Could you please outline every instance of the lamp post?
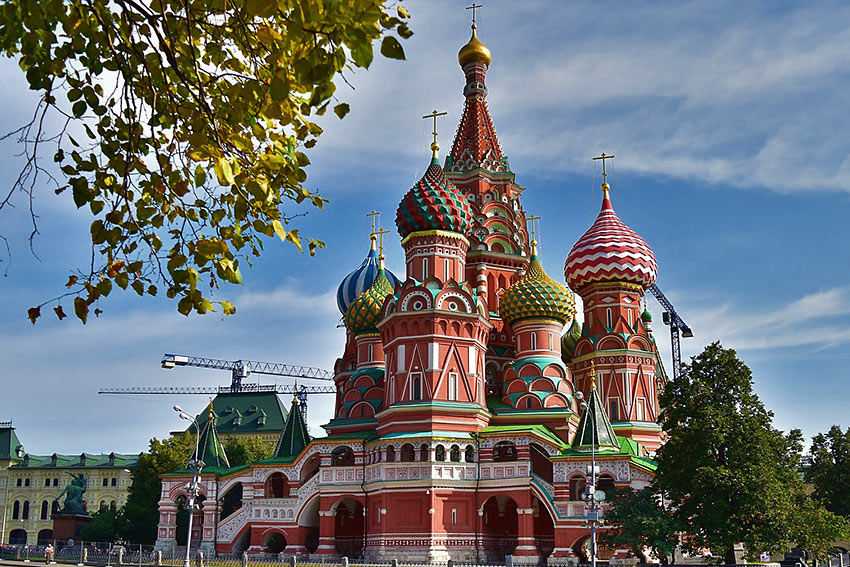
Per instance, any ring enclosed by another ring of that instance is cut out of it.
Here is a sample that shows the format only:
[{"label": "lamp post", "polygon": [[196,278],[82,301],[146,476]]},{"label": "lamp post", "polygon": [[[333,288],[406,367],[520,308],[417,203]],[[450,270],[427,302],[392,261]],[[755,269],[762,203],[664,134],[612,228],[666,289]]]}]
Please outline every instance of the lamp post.
[{"label": "lamp post", "polygon": [[[591,464],[587,471],[590,477],[590,484],[585,487],[584,499],[588,510],[586,523],[590,525],[590,542],[589,551],[591,562],[591,567],[597,567],[597,527],[599,523],[599,511],[601,502],[605,499],[605,492],[596,490],[598,468],[595,463],[595,447],[597,440],[595,416],[588,415],[589,405],[588,401],[582,401],[584,397],[581,392],[576,392],[576,398],[581,401],[580,407],[585,411],[585,421],[590,423],[591,431]],[[595,371],[591,365],[591,379],[590,396],[595,395]]]},{"label": "lamp post", "polygon": [[195,504],[199,492],[200,474],[205,464],[199,457],[200,427],[196,419],[184,412],[180,406],[176,405],[172,408],[178,413],[180,418],[192,422],[196,428],[196,444],[194,453],[188,464],[193,473],[192,481],[186,485],[188,496],[187,503],[187,507],[189,511],[186,547],[186,552],[183,563],[183,567],[190,567],[190,555],[192,527]]}]

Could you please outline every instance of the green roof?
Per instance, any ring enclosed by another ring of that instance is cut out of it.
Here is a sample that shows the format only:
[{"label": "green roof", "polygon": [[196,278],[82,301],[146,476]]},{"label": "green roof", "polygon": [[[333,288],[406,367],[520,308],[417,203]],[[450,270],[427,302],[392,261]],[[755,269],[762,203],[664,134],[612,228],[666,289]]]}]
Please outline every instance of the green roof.
[{"label": "green roof", "polygon": [[15,460],[23,457],[23,446],[20,442],[16,434],[11,422],[0,423],[0,460]]},{"label": "green roof", "polygon": [[[213,410],[217,419],[216,430],[221,435],[244,433],[256,434],[281,432],[284,428],[288,412],[275,391],[266,392],[230,392],[217,394],[213,400]],[[204,411],[196,417],[202,432],[205,427],[208,417],[208,412]],[[189,431],[195,433],[194,424],[189,426]]]},{"label": "green roof", "polygon": [[198,443],[198,451],[200,458],[205,464],[204,468],[221,469],[230,467],[225,451],[217,432],[216,424],[217,420],[211,402],[208,417],[203,428]]},{"label": "green roof", "polygon": [[587,402],[587,408],[581,418],[571,447],[576,451],[587,452],[592,448],[597,451],[612,450],[620,450],[620,445],[605,411],[598,397],[595,386],[592,384]]},{"label": "green roof", "polygon": [[130,468],[138,465],[139,454],[122,454],[114,453],[104,454],[84,453],[77,455],[54,454],[52,455],[38,455],[24,454],[22,460],[15,466],[28,469],[41,468],[59,469],[66,468],[74,468],[87,469],[96,468],[119,469]]},{"label": "green roof", "polygon": [[284,458],[293,458],[298,456],[306,447],[310,443],[310,438],[299,407],[297,398],[293,397],[291,408],[283,431],[277,443],[273,457],[277,459]]},{"label": "green roof", "polygon": [[489,426],[479,431],[479,435],[484,436],[492,436],[510,434],[514,434],[518,435],[525,434],[529,434],[534,435],[560,448],[565,448],[566,444],[553,432],[546,425],[540,424],[520,424],[518,425],[511,425]]}]

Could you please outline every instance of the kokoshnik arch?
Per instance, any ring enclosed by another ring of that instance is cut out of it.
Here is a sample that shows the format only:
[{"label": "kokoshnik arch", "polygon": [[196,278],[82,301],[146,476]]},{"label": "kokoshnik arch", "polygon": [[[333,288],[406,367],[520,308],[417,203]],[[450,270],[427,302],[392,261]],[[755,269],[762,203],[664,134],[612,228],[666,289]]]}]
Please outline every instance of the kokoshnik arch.
[{"label": "kokoshnik arch", "polygon": [[[210,417],[201,435],[204,468],[193,540],[203,549],[222,552],[309,553],[398,560],[502,560],[507,553],[526,561],[565,562],[585,554],[588,533],[583,495],[591,449],[596,450],[601,489],[647,486],[655,472],[652,456],[664,439],[658,423],[658,395],[665,378],[642,299],[658,273],[655,258],[648,244],[620,220],[612,208],[604,182],[601,212],[591,227],[579,238],[565,259],[565,283],[584,300],[584,325],[576,323],[573,293],[545,273],[528,232],[520,197],[523,192],[502,150],[488,109],[486,77],[492,54],[477,38],[474,23],[472,37],[457,56],[464,75],[465,108],[450,152],[441,165],[436,142],[425,174],[401,199],[395,219],[406,259],[404,279],[385,268],[373,235],[367,259],[340,284],[337,299],[347,329],[345,349],[335,366],[337,393],[334,417],[324,426],[327,437],[311,439],[295,402],[272,459],[230,469],[216,431],[217,416]],[[190,472],[178,471],[162,477],[158,548],[175,546],[177,512]],[[582,391],[589,407],[581,416],[576,392]]]}]

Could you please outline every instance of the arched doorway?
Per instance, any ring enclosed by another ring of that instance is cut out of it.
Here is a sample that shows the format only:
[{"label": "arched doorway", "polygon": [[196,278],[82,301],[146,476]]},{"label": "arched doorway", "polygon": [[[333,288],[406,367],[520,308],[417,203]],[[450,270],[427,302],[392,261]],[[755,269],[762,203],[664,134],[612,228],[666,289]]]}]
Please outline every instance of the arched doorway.
[{"label": "arched doorway", "polygon": [[37,545],[41,546],[45,546],[53,540],[53,533],[52,529],[43,529],[38,532],[37,537]]},{"label": "arched doorway", "polygon": [[317,495],[306,503],[298,517],[298,525],[301,526],[305,534],[304,541],[304,545],[311,554],[316,552],[319,542],[319,511],[320,499]]},{"label": "arched doorway", "polygon": [[[586,563],[590,561],[589,546],[590,535],[585,535],[576,540],[572,547],[575,554],[579,559],[579,563]],[[614,555],[612,550],[600,544],[597,539],[597,559],[601,561],[607,561]]]},{"label": "arched doorway", "polygon": [[242,483],[237,483],[224,494],[221,500],[222,506],[220,519],[223,520],[242,507],[243,487]]},{"label": "arched doorway", "polygon": [[321,461],[321,457],[319,454],[315,454],[307,460],[302,467],[300,479],[300,484],[303,484],[318,473]]},{"label": "arched doorway", "polygon": [[336,507],[334,520],[335,524],[334,531],[336,547],[339,554],[351,558],[358,558],[362,557],[364,541],[364,522],[363,507],[361,503],[355,499],[348,497],[339,502]]},{"label": "arched doorway", "polygon": [[554,523],[548,509],[545,504],[536,497],[534,497],[532,503],[535,545],[540,554],[541,558],[548,557],[554,548]]},{"label": "arched doorway", "polygon": [[503,562],[506,555],[512,555],[517,545],[518,529],[517,503],[509,497],[502,495],[498,495],[489,498],[482,507],[482,530],[481,534],[485,559],[489,561]]},{"label": "arched doorway", "polygon": [[9,539],[9,543],[13,545],[26,545],[27,541],[27,532],[22,529],[15,529],[10,532]]},{"label": "arched doorway", "polygon": [[262,545],[264,552],[276,554],[281,552],[287,547],[287,541],[284,535],[278,532],[270,532],[264,536]]},{"label": "arched doorway", "polygon": [[[185,542],[187,538],[189,511],[187,508],[187,499],[183,494],[174,499],[177,506],[176,519],[176,529],[175,536],[177,542]],[[205,499],[204,495],[200,495],[196,498],[192,526],[192,535],[191,539],[192,545],[199,543],[201,538],[203,519],[202,507]]]},{"label": "arched doorway", "polygon": [[275,472],[268,477],[265,483],[265,498],[287,498],[289,495],[289,487],[286,477],[280,472]]}]

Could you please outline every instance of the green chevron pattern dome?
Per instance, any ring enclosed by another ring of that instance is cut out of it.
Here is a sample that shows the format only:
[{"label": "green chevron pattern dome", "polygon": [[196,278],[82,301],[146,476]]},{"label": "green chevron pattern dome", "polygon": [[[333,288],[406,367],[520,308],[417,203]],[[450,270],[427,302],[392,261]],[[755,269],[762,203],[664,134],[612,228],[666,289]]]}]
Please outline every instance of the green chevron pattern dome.
[{"label": "green chevron pattern dome", "polygon": [[582,336],[582,328],[574,318],[567,332],[563,335],[561,344],[562,348],[562,357],[565,361],[569,362],[574,355],[574,350],[576,345]]},{"label": "green chevron pattern dome", "polygon": [[468,200],[447,177],[435,157],[432,161],[425,174],[404,196],[397,209],[396,223],[400,236],[405,237],[413,232],[433,230],[444,230],[465,235],[470,226],[473,213]]},{"label": "green chevron pattern dome", "polygon": [[347,328],[356,335],[377,332],[377,325],[381,318],[381,308],[386,297],[393,293],[393,289],[386,275],[385,270],[381,266],[375,280],[371,286],[354,300],[346,311],[344,321]]},{"label": "green chevron pattern dome", "polygon": [[527,272],[520,280],[509,288],[500,301],[499,310],[501,317],[509,323],[528,318],[538,318],[553,319],[565,324],[573,318],[576,312],[573,298],[565,286],[553,280],[547,276],[535,254],[531,257]]}]

